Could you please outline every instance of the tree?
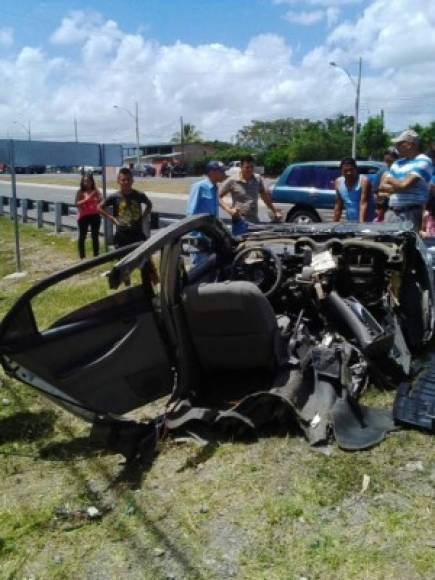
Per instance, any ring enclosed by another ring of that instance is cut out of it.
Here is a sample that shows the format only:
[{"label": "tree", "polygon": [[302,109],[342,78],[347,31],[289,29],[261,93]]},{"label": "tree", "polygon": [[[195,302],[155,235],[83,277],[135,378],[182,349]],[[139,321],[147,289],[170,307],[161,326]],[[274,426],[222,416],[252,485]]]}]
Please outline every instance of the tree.
[{"label": "tree", "polygon": [[245,126],[238,132],[236,137],[237,141],[240,145],[252,148],[258,151],[265,151],[272,147],[288,146],[298,134],[310,126],[311,122],[305,119],[298,119],[286,118],[284,119],[278,119],[274,121],[259,121],[253,120],[250,125]]},{"label": "tree", "polygon": [[390,142],[390,136],[385,132],[383,119],[380,115],[375,117],[370,117],[362,128],[358,137],[358,143],[359,157],[375,159],[382,159],[384,151],[388,146]]},{"label": "tree", "polygon": [[435,122],[431,122],[429,126],[423,126],[419,124],[415,124],[414,126],[410,127],[417,132],[420,138],[421,142],[421,149],[424,151],[429,148],[435,148]]},{"label": "tree", "polygon": [[[254,150],[244,147],[240,147],[236,145],[218,143],[215,153],[198,158],[194,162],[191,168],[192,172],[196,175],[200,175],[204,173],[205,167],[208,161],[212,159],[218,159],[227,165],[231,161],[238,160],[243,156],[254,153]],[[206,143],[214,145],[217,142],[208,142]]]},{"label": "tree", "polygon": [[189,143],[197,143],[202,141],[201,135],[200,131],[196,129],[195,125],[189,123],[183,124],[183,140],[181,137],[181,130],[174,134],[171,140],[174,143],[182,143],[180,142]]},{"label": "tree", "polygon": [[340,115],[336,118],[323,121],[311,121],[307,119],[297,119],[289,118],[266,122],[258,121],[252,121],[251,125],[245,126],[238,132],[237,137],[239,144],[250,147],[258,152],[266,154],[271,150],[283,148],[287,150],[287,154],[273,153],[271,158],[284,160],[285,154],[290,155],[290,159],[300,160],[321,160],[336,159],[349,154],[351,147],[353,116]]},{"label": "tree", "polygon": [[282,147],[277,147],[275,148],[271,148],[268,152],[264,154],[261,164],[264,164],[266,175],[279,175],[286,168],[290,161],[290,152],[288,148]]}]

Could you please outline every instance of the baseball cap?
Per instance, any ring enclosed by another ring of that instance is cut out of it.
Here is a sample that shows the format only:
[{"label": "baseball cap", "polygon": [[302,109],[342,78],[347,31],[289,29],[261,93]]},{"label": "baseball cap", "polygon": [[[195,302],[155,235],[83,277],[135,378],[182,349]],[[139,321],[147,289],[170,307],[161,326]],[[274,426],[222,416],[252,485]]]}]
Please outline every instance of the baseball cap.
[{"label": "baseball cap", "polygon": [[215,170],[220,171],[223,173],[225,172],[225,167],[223,163],[217,160],[212,160],[207,163],[205,170],[207,174],[211,171]]},{"label": "baseball cap", "polygon": [[400,135],[393,139],[392,140],[393,143],[407,142],[418,143],[419,141],[419,137],[417,133],[413,130],[412,129],[408,129],[404,131],[400,134]]}]

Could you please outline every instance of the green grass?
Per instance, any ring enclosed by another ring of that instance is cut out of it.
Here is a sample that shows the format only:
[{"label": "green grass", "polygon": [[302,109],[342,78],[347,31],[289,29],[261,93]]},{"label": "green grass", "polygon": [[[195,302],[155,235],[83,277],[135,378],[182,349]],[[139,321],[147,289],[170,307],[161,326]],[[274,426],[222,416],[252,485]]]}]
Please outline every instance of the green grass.
[{"label": "green grass", "polygon": [[[88,426],[41,398],[35,391],[0,374],[0,578],[174,578],[311,579],[428,579],[435,578],[433,508],[435,473],[435,450],[432,436],[414,431],[404,431],[391,435],[385,442],[369,451],[350,454],[334,448],[331,457],[314,450],[300,437],[265,437],[254,443],[227,442],[203,448],[166,439],[152,465],[137,471],[124,469],[120,456],[99,452],[87,445]],[[0,280],[0,319],[19,295],[37,279],[77,260],[75,246],[67,236],[54,236],[29,226],[22,227],[23,264],[29,275],[18,282]],[[70,308],[108,292],[104,280],[82,275],[74,285],[61,287],[36,307],[43,323],[48,324]],[[9,220],[0,219],[1,256],[0,267],[3,275],[14,270],[12,229]],[[63,520],[56,517],[56,508],[75,510],[93,505],[107,512],[100,521]],[[372,405],[390,406],[394,394],[371,392],[364,398]],[[364,474],[371,476],[367,491],[360,493]],[[421,460],[424,471],[413,471],[409,465]]]}]

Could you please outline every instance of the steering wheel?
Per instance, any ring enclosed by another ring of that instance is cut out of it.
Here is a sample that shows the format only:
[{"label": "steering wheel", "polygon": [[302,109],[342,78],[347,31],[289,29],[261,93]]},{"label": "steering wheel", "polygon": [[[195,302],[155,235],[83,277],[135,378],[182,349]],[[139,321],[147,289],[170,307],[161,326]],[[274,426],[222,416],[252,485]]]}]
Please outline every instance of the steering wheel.
[{"label": "steering wheel", "polygon": [[231,280],[245,280],[254,283],[262,292],[266,297],[272,295],[278,287],[282,278],[282,263],[280,257],[267,248],[260,246],[249,246],[237,253],[233,260],[231,272]]}]

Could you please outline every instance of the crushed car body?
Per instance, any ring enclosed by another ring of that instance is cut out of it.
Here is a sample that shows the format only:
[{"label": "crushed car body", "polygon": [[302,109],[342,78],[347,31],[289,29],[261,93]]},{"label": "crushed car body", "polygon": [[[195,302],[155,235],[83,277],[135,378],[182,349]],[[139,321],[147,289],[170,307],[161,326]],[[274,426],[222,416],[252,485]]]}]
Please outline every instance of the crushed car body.
[{"label": "crushed car body", "polygon": [[[283,224],[257,225],[241,238],[233,238],[223,223],[206,215],[187,218],[164,229],[139,246],[125,248],[79,264],[41,281],[22,295],[0,324],[0,357],[7,374],[31,386],[71,412],[92,424],[94,439],[132,459],[146,446],[153,446],[161,433],[204,426],[217,432],[255,436],[264,429],[280,427],[302,431],[311,444],[324,443],[334,437],[340,447],[350,450],[368,448],[378,443],[397,426],[390,410],[371,409],[361,404],[361,396],[371,384],[383,389],[401,386],[401,397],[406,397],[404,385],[410,385],[422,368],[420,355],[432,339],[434,324],[434,288],[431,259],[419,237],[405,224]],[[31,303],[61,282],[115,261],[107,276],[112,293],[68,313],[45,329],[39,328]],[[129,413],[165,396],[168,400],[163,413],[143,423],[129,418]],[[158,263],[161,279],[152,282],[148,266],[151,259]]]}]

